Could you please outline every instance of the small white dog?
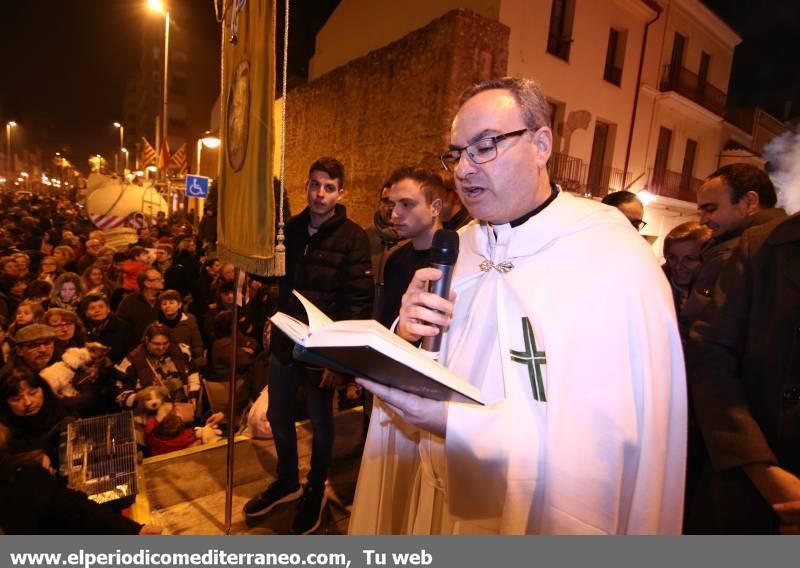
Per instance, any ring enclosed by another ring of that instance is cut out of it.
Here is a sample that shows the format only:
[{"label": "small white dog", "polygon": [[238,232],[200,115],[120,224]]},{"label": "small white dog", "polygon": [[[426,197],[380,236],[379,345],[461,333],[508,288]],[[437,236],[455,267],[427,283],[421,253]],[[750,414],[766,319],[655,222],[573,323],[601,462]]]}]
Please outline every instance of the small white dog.
[{"label": "small white dog", "polygon": [[54,393],[59,398],[69,398],[77,396],[78,392],[73,385],[72,381],[77,371],[91,363],[94,357],[88,348],[68,348],[64,353],[61,360],[44,369],[40,372],[40,376],[46,380]]}]

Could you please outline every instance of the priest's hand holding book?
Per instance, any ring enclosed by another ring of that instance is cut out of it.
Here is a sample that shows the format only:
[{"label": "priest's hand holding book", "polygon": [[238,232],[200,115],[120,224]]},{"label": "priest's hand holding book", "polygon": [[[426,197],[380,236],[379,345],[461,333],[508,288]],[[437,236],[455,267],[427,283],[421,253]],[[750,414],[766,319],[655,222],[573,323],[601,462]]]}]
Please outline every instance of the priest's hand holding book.
[{"label": "priest's hand holding book", "polygon": [[[270,318],[273,324],[295,342],[293,357],[315,367],[326,369],[325,374],[333,377],[337,374],[356,376],[362,385],[383,400],[404,420],[410,424],[441,436],[445,433],[447,417],[446,401],[482,405],[480,390],[427,354],[374,320],[347,320],[333,321],[296,290],[295,295],[304,307],[308,320],[308,324],[279,311]],[[438,328],[420,323],[424,321],[447,326],[453,303],[423,291],[425,280],[439,277],[438,270],[424,269],[417,272],[401,308],[400,321],[419,336],[439,333]],[[445,314],[436,313],[440,308]]]},{"label": "priest's hand holding book", "polygon": [[[424,268],[417,271],[403,297],[396,331],[398,335],[410,342],[417,342],[423,337],[436,335],[441,333],[439,326],[446,329],[451,318],[456,293],[450,292],[450,301],[428,291],[428,282],[438,280],[441,276],[441,271],[434,268]],[[446,430],[448,403],[423,397],[358,377],[357,382],[383,401],[385,405],[407,423],[441,437],[445,437]]]}]

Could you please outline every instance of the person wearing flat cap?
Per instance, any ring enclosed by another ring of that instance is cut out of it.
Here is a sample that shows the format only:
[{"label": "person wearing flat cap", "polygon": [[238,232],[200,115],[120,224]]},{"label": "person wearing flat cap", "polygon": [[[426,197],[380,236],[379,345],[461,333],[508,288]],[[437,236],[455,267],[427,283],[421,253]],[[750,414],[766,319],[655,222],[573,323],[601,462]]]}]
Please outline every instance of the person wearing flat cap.
[{"label": "person wearing flat cap", "polygon": [[0,375],[4,375],[12,369],[21,366],[26,366],[37,374],[54,362],[55,331],[50,327],[43,324],[31,324],[19,330],[12,339],[15,345],[14,354],[0,372]]}]

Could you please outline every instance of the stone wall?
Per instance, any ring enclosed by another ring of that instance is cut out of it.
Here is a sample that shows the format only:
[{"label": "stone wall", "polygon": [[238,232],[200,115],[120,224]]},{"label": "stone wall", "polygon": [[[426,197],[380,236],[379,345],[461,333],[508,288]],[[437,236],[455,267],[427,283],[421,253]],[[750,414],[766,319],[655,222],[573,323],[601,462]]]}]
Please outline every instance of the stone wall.
[{"label": "stone wall", "polygon": [[348,208],[350,218],[366,227],[371,224],[381,185],[394,168],[404,165],[439,167],[437,155],[449,144],[449,128],[461,91],[475,82],[507,74],[509,28],[465,10],[455,10],[397,41],[349,63],[289,92],[287,98],[286,177],[292,211],[297,214],[306,204],[304,186],[309,165],[319,157],[329,155],[339,158],[345,166],[347,192],[343,202]]}]

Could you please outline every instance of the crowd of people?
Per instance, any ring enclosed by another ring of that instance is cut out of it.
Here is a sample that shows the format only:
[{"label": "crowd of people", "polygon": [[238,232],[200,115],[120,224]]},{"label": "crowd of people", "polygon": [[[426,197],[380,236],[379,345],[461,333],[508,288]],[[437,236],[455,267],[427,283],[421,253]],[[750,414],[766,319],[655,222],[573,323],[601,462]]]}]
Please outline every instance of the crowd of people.
[{"label": "crowd of people", "polygon": [[[238,310],[240,339],[236,358],[231,352],[232,310],[235,299],[234,267],[207,253],[215,243],[201,240],[179,211],[170,219],[161,213],[151,226],[140,228],[127,246],[106,247],[106,234],[93,226],[79,205],[56,197],[5,194],[0,197],[0,257],[0,421],[5,433],[2,451],[22,466],[47,459],[48,466],[58,470],[61,435],[68,422],[133,409],[140,451],[145,456],[180,449],[196,442],[191,426],[230,421],[221,413],[221,404],[200,396],[203,381],[229,381],[234,359],[238,379],[244,381],[248,399],[254,399],[266,385],[266,365],[258,363],[263,356],[262,327],[274,304],[274,282],[247,277],[241,288],[244,305]],[[148,387],[167,390],[165,399],[181,421],[161,420],[157,423],[137,400],[137,394]],[[23,526],[12,522],[1,527],[8,533]],[[82,525],[59,525],[59,530],[78,530]],[[55,530],[54,524],[45,524],[40,530]],[[16,478],[10,469],[8,480]]]},{"label": "crowd of people", "polygon": [[[237,283],[235,267],[214,257],[214,242],[198,238],[189,223],[161,215],[123,250],[106,246],[106,234],[93,228],[76,205],[54,198],[0,196],[0,355],[0,450],[9,463],[0,473],[4,492],[31,467],[59,469],[58,437],[66,421],[129,409],[140,413],[137,438],[145,455],[171,451],[194,442],[181,436],[188,424],[234,422],[203,396],[207,382],[241,379],[251,401],[269,384],[267,418],[277,450],[277,479],[245,504],[245,517],[259,520],[281,504],[298,501],[292,531],[307,535],[320,527],[334,442],[333,405],[337,388],[340,402],[365,403],[365,441],[349,531],[360,534],[568,533],[653,534],[800,531],[800,458],[797,453],[798,363],[798,218],[776,207],[776,191],[766,173],[754,166],[734,163],[711,173],[697,192],[699,219],[678,225],[665,237],[663,266],[638,232],[644,227],[645,208],[632,192],[615,192],[599,203],[569,195],[549,180],[546,165],[552,151],[549,108],[539,87],[527,79],[503,78],[476,85],[462,96],[441,173],[415,167],[397,168],[380,189],[373,224],[365,230],[346,216],[344,165],[328,156],[309,165],[305,207],[286,224],[286,276],[272,280],[249,275]],[[442,332],[440,361],[480,389],[484,406],[437,401],[295,360],[291,340],[266,322],[277,309],[301,320],[307,317],[294,289],[334,320],[374,318],[411,343]],[[450,299],[429,294],[427,286],[442,274],[430,266],[433,237],[438,230],[459,230],[461,242]],[[302,389],[313,434],[310,472],[301,484],[295,423],[298,391]],[[65,388],[56,375],[82,348],[92,362]],[[157,532],[155,527],[113,525],[121,532]],[[156,399],[170,401],[169,415],[158,415]],[[233,322],[237,293],[244,304]],[[11,529],[33,530],[29,520]],[[234,327],[239,351],[232,352]]]}]

